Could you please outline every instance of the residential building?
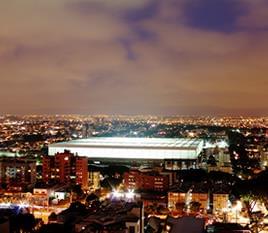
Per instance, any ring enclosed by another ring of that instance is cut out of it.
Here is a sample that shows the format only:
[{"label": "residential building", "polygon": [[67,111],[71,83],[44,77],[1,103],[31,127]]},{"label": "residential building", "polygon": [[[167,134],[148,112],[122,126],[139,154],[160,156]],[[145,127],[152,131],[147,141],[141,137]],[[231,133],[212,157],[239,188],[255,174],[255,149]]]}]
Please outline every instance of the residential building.
[{"label": "residential building", "polygon": [[8,189],[10,190],[17,191],[22,191],[23,189],[34,185],[36,181],[36,162],[34,159],[30,159],[25,157],[1,157],[0,160],[0,183],[5,184],[6,184]]},{"label": "residential building", "polygon": [[129,170],[131,171],[125,173],[124,176],[124,188],[127,190],[131,190],[152,191],[157,191],[161,192],[166,191],[169,187],[169,183],[170,177],[169,179],[169,174],[165,173],[166,174],[162,174],[158,172],[153,171],[147,172],[142,172],[138,170]]},{"label": "residential building", "polygon": [[73,183],[78,184],[84,189],[88,189],[88,157],[80,157],[66,150],[62,153],[58,153],[53,156],[43,156],[43,171],[42,173],[43,181],[47,183],[51,180],[54,180],[60,183],[65,184]]}]

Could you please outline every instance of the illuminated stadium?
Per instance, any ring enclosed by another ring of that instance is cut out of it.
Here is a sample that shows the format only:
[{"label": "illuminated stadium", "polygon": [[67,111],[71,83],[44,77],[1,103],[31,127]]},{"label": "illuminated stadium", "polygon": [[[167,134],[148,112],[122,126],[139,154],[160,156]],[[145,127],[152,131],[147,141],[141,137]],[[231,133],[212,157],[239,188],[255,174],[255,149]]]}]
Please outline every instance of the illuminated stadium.
[{"label": "illuminated stadium", "polygon": [[129,138],[107,137],[94,137],[90,138],[52,144],[49,147],[49,155],[53,156],[57,153],[63,152],[67,150],[80,156],[87,156],[91,160],[106,161],[111,160],[116,161],[125,160],[129,160],[140,161],[138,160],[155,161],[171,160],[178,161],[196,161],[203,148],[203,141],[199,139],[177,138]]}]

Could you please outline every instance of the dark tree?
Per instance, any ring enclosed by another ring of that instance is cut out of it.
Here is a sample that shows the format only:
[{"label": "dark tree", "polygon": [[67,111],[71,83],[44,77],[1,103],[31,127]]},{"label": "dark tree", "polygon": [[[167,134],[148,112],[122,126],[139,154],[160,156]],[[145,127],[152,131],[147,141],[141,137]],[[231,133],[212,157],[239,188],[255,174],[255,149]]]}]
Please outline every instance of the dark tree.
[{"label": "dark tree", "polygon": [[17,223],[19,226],[20,230],[24,233],[29,233],[33,232],[33,230],[35,226],[36,222],[34,216],[31,214],[19,214],[17,217]]},{"label": "dark tree", "polygon": [[255,178],[250,180],[245,180],[241,181],[234,186],[233,193],[237,198],[240,198],[243,203],[249,217],[252,228],[253,231],[257,233],[262,228],[261,223],[263,218],[263,214],[258,212],[254,212],[254,208],[258,201],[259,202],[265,204],[265,206],[268,206],[268,182],[267,184],[268,176],[268,172],[264,171]]},{"label": "dark tree", "polygon": [[249,158],[248,154],[246,150],[246,145],[247,141],[246,137],[242,134],[238,132],[234,131],[230,131],[228,134],[230,147],[229,145],[229,151],[231,156],[231,160],[234,172],[236,174],[242,175],[245,178],[251,177],[253,175],[252,172],[252,168],[255,167],[259,167],[259,162],[258,160]]}]

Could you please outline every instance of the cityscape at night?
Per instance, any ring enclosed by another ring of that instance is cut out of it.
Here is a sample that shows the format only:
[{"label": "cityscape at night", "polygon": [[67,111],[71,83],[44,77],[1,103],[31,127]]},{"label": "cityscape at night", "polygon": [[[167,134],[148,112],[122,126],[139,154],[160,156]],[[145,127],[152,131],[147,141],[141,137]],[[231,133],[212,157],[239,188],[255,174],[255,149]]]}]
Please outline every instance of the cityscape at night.
[{"label": "cityscape at night", "polygon": [[[193,232],[218,232],[222,229],[226,232],[250,232],[255,229],[263,233],[268,226],[267,207],[268,194],[267,189],[268,143],[268,117],[158,117],[154,116],[64,115],[2,115],[0,123],[1,130],[0,153],[0,175],[1,187],[0,200],[1,226],[4,232],[138,232],[181,232],[194,227]],[[19,220],[19,225],[13,222]]]},{"label": "cityscape at night", "polygon": [[0,233],[268,233],[268,22],[268,0],[64,0],[28,1],[13,0],[0,2]]}]

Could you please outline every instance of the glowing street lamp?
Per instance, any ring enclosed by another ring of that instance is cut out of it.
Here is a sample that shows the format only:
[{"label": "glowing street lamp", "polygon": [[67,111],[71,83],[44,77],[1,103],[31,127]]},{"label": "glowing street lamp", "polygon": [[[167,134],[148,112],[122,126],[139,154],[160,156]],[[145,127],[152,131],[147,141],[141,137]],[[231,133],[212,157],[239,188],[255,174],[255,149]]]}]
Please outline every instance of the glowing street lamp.
[{"label": "glowing street lamp", "polygon": [[126,198],[129,199],[133,199],[134,197],[134,190],[128,190],[128,192],[126,194]]},{"label": "glowing street lamp", "polygon": [[112,193],[112,196],[116,198],[120,198],[121,197],[121,193],[116,190],[115,189]]},{"label": "glowing street lamp", "polygon": [[236,204],[236,205],[233,209],[235,212],[236,220],[236,224],[238,221],[238,212],[240,212],[242,208],[242,204],[241,201],[237,201]]}]

